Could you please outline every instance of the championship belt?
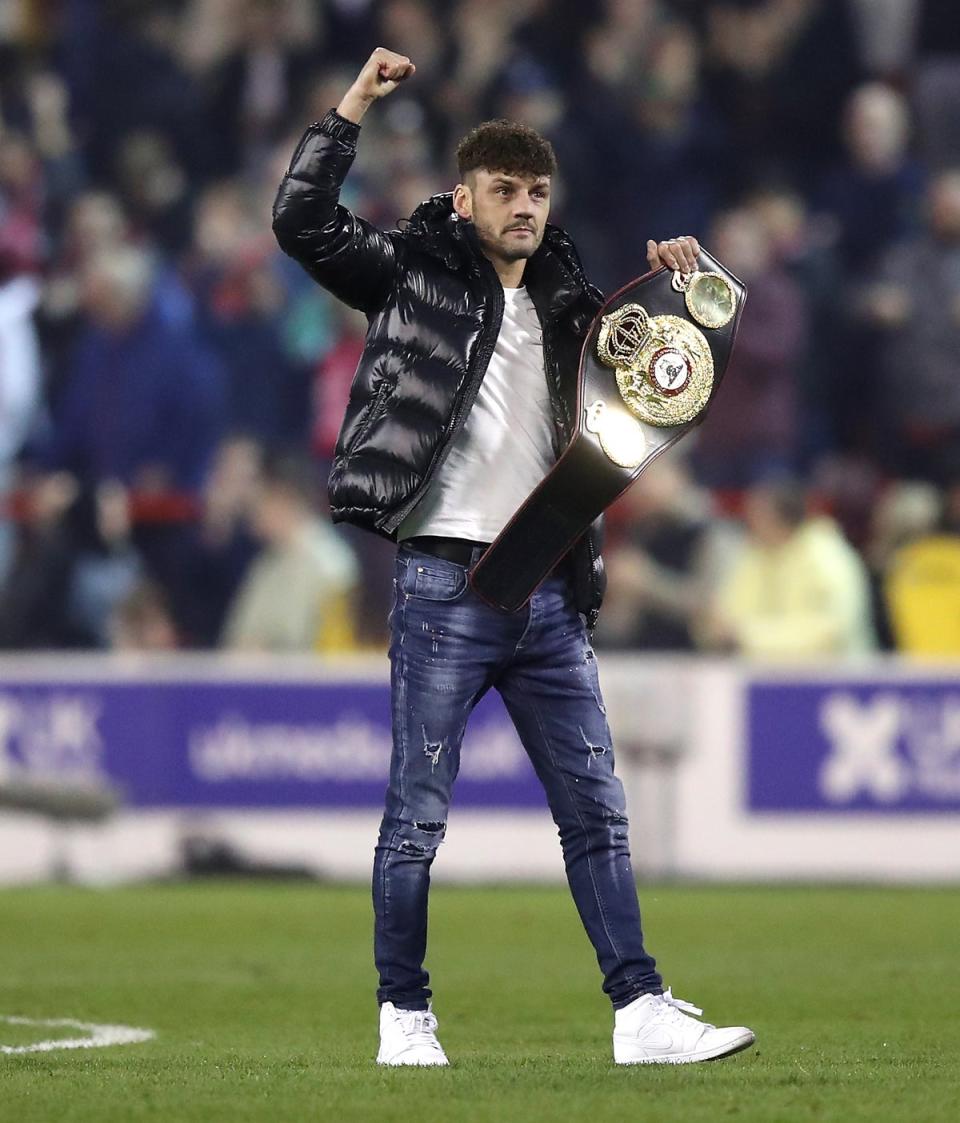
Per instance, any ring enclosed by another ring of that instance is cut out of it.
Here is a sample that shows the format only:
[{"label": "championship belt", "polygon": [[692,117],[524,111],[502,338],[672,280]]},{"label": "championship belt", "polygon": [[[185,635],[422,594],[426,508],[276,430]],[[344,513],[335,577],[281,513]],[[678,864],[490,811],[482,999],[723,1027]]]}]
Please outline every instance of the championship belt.
[{"label": "championship belt", "polygon": [[540,583],[603,511],[612,504],[654,459],[702,421],[728,364],[746,295],[746,286],[701,248],[697,270],[687,275],[663,267],[630,283],[613,295],[600,310],[584,342],[579,365],[576,430],[569,446],[473,568],[469,580],[480,598],[509,613],[523,606]]}]

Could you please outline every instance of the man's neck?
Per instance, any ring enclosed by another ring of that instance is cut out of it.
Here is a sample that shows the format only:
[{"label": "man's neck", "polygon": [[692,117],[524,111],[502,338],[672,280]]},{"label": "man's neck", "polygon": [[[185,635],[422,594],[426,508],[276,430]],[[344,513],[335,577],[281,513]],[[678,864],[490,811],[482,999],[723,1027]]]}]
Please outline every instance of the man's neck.
[{"label": "man's neck", "polygon": [[513,289],[521,287],[527,259],[507,260],[488,253],[483,249],[484,254],[492,264],[504,288],[509,288]]}]

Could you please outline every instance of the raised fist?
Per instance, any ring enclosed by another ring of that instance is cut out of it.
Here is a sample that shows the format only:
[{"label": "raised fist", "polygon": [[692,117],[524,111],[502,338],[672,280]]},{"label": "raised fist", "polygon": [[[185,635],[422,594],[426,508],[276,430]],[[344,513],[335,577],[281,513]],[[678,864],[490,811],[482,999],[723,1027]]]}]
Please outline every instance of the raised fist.
[{"label": "raised fist", "polygon": [[361,96],[371,99],[376,99],[386,96],[395,90],[400,83],[413,75],[416,68],[409,58],[378,46],[373,52],[363,67],[354,83],[354,87]]},{"label": "raised fist", "polygon": [[378,46],[372,53],[338,107],[338,113],[347,119],[358,123],[372,102],[393,92],[397,86],[415,73],[416,68],[409,58]]}]

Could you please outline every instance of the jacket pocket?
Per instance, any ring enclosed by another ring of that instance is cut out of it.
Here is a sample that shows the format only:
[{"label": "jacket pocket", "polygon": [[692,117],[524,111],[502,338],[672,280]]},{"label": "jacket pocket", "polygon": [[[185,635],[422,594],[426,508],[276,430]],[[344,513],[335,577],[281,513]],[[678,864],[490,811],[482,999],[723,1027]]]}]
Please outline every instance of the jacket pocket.
[{"label": "jacket pocket", "polygon": [[365,416],[346,451],[352,451],[364,440],[375,423],[386,411],[389,399],[395,388],[395,384],[383,379],[379,384],[367,408]]}]

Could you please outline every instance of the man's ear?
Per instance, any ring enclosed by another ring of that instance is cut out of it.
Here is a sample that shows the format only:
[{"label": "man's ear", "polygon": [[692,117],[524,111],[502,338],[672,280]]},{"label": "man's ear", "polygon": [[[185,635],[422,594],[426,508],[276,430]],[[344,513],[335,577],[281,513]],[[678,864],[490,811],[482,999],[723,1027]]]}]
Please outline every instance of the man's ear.
[{"label": "man's ear", "polygon": [[454,189],[453,196],[453,206],[455,211],[460,218],[467,220],[472,220],[472,195],[470,187],[460,182]]}]

